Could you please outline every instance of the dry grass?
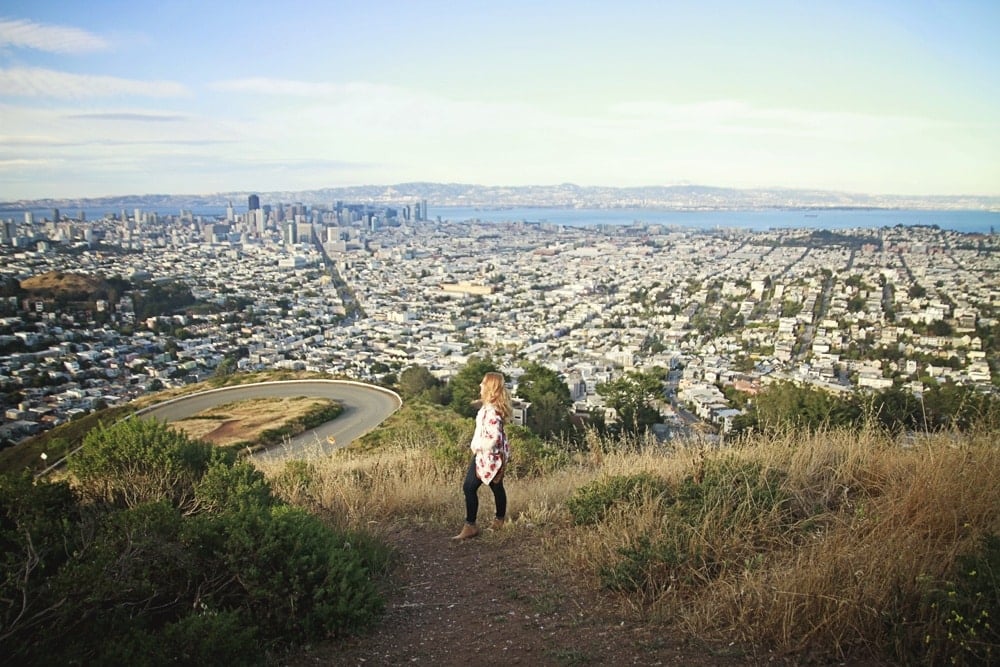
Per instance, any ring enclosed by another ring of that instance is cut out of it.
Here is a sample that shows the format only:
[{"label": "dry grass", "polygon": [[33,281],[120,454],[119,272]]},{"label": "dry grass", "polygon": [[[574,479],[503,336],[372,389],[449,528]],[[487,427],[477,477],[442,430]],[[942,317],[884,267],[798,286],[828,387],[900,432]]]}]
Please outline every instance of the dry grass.
[{"label": "dry grass", "polygon": [[51,271],[46,273],[28,277],[20,281],[20,286],[24,289],[30,291],[68,292],[75,293],[91,293],[96,291],[104,285],[103,281],[88,275]]},{"label": "dry grass", "polygon": [[173,422],[173,427],[186,433],[192,438],[223,446],[232,444],[257,441],[265,430],[280,428],[294,420],[305,416],[320,407],[332,404],[331,400],[304,397],[251,399],[217,406],[187,418]]},{"label": "dry grass", "polygon": [[[922,642],[935,645],[940,655],[951,655],[941,618],[927,603],[928,593],[953,581],[958,556],[975,552],[983,536],[1000,534],[1000,455],[991,433],[977,436],[934,436],[906,448],[882,433],[837,431],[750,439],[720,450],[692,444],[665,448],[646,443],[591,440],[589,450],[568,458],[570,462],[547,474],[506,478],[513,528],[527,530],[544,525],[548,533],[546,556],[551,567],[585,573],[596,586],[605,586],[635,610],[704,637],[725,636],[781,653],[839,658],[865,651],[913,662]],[[329,514],[348,527],[370,529],[403,517],[459,524],[463,511],[461,488],[464,467],[439,452],[456,444],[422,430],[372,452],[341,451],[324,458],[265,470],[281,494]],[[667,492],[616,501],[597,523],[575,526],[566,501],[611,478],[646,473],[664,482]],[[492,502],[488,490],[480,489],[485,508]]]}]

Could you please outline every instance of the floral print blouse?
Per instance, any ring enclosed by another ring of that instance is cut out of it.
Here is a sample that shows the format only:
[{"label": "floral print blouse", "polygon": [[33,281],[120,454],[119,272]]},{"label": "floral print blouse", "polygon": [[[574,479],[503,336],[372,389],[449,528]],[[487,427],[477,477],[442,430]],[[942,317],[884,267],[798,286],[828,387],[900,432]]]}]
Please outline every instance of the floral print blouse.
[{"label": "floral print blouse", "polygon": [[492,404],[484,403],[476,415],[476,427],[470,447],[475,454],[476,469],[477,475],[483,483],[489,484],[499,472],[509,457],[509,444],[504,432],[503,419]]}]

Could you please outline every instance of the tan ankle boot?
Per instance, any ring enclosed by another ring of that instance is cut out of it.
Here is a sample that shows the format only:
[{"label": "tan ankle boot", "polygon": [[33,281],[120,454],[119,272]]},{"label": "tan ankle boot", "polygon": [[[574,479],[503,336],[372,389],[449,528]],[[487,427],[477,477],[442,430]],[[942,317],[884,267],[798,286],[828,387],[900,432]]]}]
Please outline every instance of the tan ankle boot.
[{"label": "tan ankle boot", "polygon": [[506,522],[506,518],[495,518],[490,526],[490,530],[495,531],[500,530],[504,528]]},{"label": "tan ankle boot", "polygon": [[469,539],[478,536],[480,531],[476,525],[474,524],[465,523],[460,533],[450,539],[458,541]]}]

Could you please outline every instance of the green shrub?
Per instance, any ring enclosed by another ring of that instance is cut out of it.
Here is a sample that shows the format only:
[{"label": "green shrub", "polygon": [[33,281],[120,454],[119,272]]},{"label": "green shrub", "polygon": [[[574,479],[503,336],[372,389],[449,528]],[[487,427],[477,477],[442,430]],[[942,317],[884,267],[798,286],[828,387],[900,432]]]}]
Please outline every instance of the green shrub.
[{"label": "green shrub", "polygon": [[287,460],[278,474],[272,479],[271,484],[275,494],[282,498],[292,501],[312,497],[312,491],[317,479],[317,470],[314,464],[301,460]]},{"label": "green shrub", "polygon": [[647,472],[633,475],[608,477],[594,481],[577,489],[567,501],[567,506],[575,525],[592,524],[601,521],[613,506],[623,504],[636,504],[647,498],[659,496],[667,492],[668,486],[666,481]]},{"label": "green shrub", "polygon": [[454,469],[463,469],[468,466],[472,456],[472,453],[467,444],[462,444],[456,441],[436,445],[431,450],[431,456],[434,462],[439,466],[447,470]]},{"label": "green shrub", "polygon": [[988,665],[1000,660],[1000,536],[989,534],[982,539],[980,551],[960,557],[957,562],[955,580],[941,583],[928,590],[923,603],[931,618],[931,625],[923,640],[925,652],[939,662],[960,665]]},{"label": "green shrub", "polygon": [[359,530],[348,530],[339,531],[340,543],[342,544],[358,557],[363,566],[373,575],[384,575],[389,573],[395,558],[395,551],[382,539],[372,534]]},{"label": "green shrub", "polygon": [[272,508],[222,515],[209,522],[200,536],[222,535],[218,542],[213,536],[212,542],[221,545],[221,565],[232,575],[238,575],[237,588],[223,590],[206,602],[211,609],[220,604],[224,609],[230,604],[229,597],[237,593],[250,614],[256,620],[263,638],[306,639],[340,634],[361,628],[375,619],[382,609],[382,601],[359,555],[348,541],[322,524],[319,519],[297,508],[279,505]]},{"label": "green shrub", "polygon": [[507,429],[510,438],[511,454],[511,469],[519,476],[534,476],[551,472],[568,463],[569,457],[566,451],[562,450],[543,440],[528,429],[511,425]]},{"label": "green shrub", "polygon": [[[250,666],[267,664],[267,653],[260,648],[254,623],[239,610],[223,610],[223,611],[192,613],[164,626],[160,632],[152,634],[144,630],[134,630],[103,643],[91,664],[113,667],[124,665],[141,665],[148,667],[179,665],[198,667],[205,665]],[[70,655],[68,662],[73,662]]]},{"label": "green shrub", "polygon": [[248,507],[267,507],[273,503],[272,489],[265,476],[250,463],[242,461],[229,465],[222,461],[214,461],[207,469],[202,477],[195,485],[196,508],[200,511],[239,511]]},{"label": "green shrub", "polygon": [[704,558],[699,549],[692,549],[688,539],[691,532],[691,528],[684,528],[680,532],[657,536],[655,540],[647,536],[641,536],[629,544],[619,548],[617,552],[621,558],[615,563],[601,567],[598,572],[601,584],[610,590],[628,592],[643,592],[653,594],[665,590],[679,579],[692,584],[691,572],[700,568]]},{"label": "green shrub", "polygon": [[617,549],[618,560],[599,569],[602,584],[611,589],[640,592],[654,596],[672,586],[697,586],[717,578],[727,567],[754,559],[760,549],[758,537],[777,527],[780,532],[787,502],[781,483],[785,475],[775,470],[765,470],[757,463],[744,463],[732,458],[703,461],[675,487],[647,475],[610,478],[583,488],[571,500],[570,509],[576,523],[592,523],[601,519],[613,504],[624,501],[632,502],[656,495],[660,497],[662,516],[656,534],[642,536]]},{"label": "green shrub", "polygon": [[67,459],[69,470],[77,479],[79,489],[85,497],[121,508],[129,507],[153,500],[168,499],[177,507],[188,510],[194,502],[194,484],[204,473],[212,461],[226,456],[207,442],[193,440],[184,433],[152,420],[132,418],[110,426],[101,425],[90,432],[84,439],[83,447]]},{"label": "green shrub", "polygon": [[189,613],[192,578],[197,576],[194,560],[178,539],[182,516],[167,501],[159,501],[99,515],[93,527],[93,535],[82,544],[72,558],[38,589],[41,599],[53,609],[45,623],[31,629],[12,650],[27,660],[55,658],[49,637],[59,636],[66,653],[55,662],[89,661],[101,652],[104,643],[133,632],[155,634],[161,625]]},{"label": "green shrub", "polygon": [[[311,641],[360,629],[374,620],[383,606],[373,579],[388,569],[389,550],[371,535],[333,531],[312,515],[277,501],[262,474],[233,455],[205,448],[159,423],[130,421],[100,431],[75,463],[88,493],[77,497],[66,483],[34,482],[29,475],[0,479],[0,576],[0,648],[20,664],[260,664],[262,657],[301,641]],[[170,482],[184,488],[180,495]]]},{"label": "green shrub", "polygon": [[739,525],[744,520],[754,520],[786,505],[789,499],[781,487],[785,474],[775,469],[763,469],[759,463],[747,463],[729,457],[720,459],[703,461],[697,470],[685,476],[677,489],[674,501],[674,510],[688,525],[696,525],[713,513],[723,518],[724,522],[731,526]]},{"label": "green shrub", "polygon": [[[15,446],[0,450],[0,472],[12,472],[27,469],[38,472],[67,455],[72,450],[80,445],[87,434],[101,423],[109,423],[125,417],[135,409],[132,405],[124,405],[96,411],[62,424],[52,429],[41,433]],[[40,457],[43,453],[47,456],[44,460]]]},{"label": "green shrub", "polygon": [[14,656],[14,646],[28,647],[41,642],[41,638],[33,636],[31,623],[50,624],[58,611],[46,589],[48,582],[71,557],[77,549],[81,535],[77,528],[81,519],[76,497],[67,483],[33,482],[31,473],[0,475],[0,588],[0,649]]}]

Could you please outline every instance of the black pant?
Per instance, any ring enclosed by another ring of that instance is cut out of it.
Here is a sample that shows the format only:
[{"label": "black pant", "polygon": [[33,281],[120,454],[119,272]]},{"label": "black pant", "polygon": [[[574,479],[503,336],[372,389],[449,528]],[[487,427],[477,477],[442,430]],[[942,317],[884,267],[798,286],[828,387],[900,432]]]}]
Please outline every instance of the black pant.
[{"label": "black pant", "polygon": [[[476,523],[478,512],[478,489],[482,484],[476,473],[475,457],[473,457],[467,472],[463,485],[466,507],[466,523]],[[494,480],[490,482],[489,487],[493,493],[496,506],[496,518],[505,518],[507,501],[502,479],[499,481]]]}]

